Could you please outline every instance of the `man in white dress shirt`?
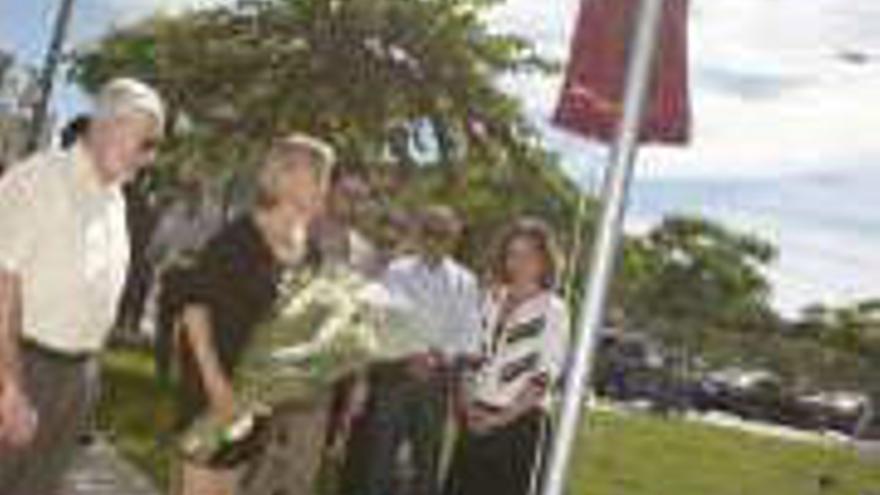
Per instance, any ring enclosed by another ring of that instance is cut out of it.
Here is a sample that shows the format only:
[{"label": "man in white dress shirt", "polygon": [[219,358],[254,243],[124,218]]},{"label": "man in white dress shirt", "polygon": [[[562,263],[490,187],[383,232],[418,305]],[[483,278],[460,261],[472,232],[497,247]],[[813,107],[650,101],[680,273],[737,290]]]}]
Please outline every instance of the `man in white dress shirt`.
[{"label": "man in white dress shirt", "polygon": [[164,126],[164,109],[159,95],[145,84],[131,79],[117,79],[107,84],[97,96],[94,120],[83,139],[71,149],[39,153],[17,166],[0,181],[0,488],[4,495],[49,495],[55,493],[74,453],[78,430],[94,402],[95,357],[102,349],[114,321],[117,304],[124,283],[129,257],[129,244],[121,186],[152,161]]},{"label": "man in white dress shirt", "polygon": [[384,276],[384,282],[397,306],[410,321],[407,327],[421,329],[427,342],[432,342],[438,358],[449,363],[479,353],[482,335],[481,330],[481,297],[476,277],[470,270],[459,263],[452,256],[461,236],[462,227],[454,212],[447,207],[432,207],[425,211],[421,220],[421,250],[419,254],[398,258],[390,264]]},{"label": "man in white dress shirt", "polygon": [[357,488],[366,495],[393,495],[399,491],[395,485],[395,465],[402,446],[409,443],[415,477],[410,492],[419,495],[435,495],[438,490],[439,460],[449,403],[458,365],[467,361],[479,353],[481,333],[480,295],[476,277],[466,268],[453,259],[452,254],[461,236],[462,226],[454,212],[447,207],[432,207],[425,210],[421,220],[420,254],[398,258],[391,263],[384,276],[384,284],[389,292],[396,317],[406,319],[405,327],[420,333],[423,340],[431,343],[432,351],[411,357],[404,362],[373,370],[371,382],[371,396],[366,425],[370,432],[370,454],[362,487]]}]

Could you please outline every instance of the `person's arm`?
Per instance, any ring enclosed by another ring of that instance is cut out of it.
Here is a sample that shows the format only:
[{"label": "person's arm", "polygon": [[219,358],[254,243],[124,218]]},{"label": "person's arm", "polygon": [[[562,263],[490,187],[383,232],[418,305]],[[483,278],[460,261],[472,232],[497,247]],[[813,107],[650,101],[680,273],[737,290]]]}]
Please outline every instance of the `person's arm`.
[{"label": "person's arm", "polygon": [[458,314],[453,316],[456,320],[457,341],[451,357],[455,368],[461,372],[471,371],[479,367],[483,361],[482,351],[487,329],[484,328],[484,299],[475,277],[467,272],[463,274],[456,306]]},{"label": "person's arm", "polygon": [[20,349],[23,302],[20,274],[20,269],[27,254],[32,251],[34,229],[27,224],[35,217],[33,195],[24,176],[12,172],[0,182],[0,445],[19,447],[29,444],[36,430],[37,417],[24,390]]},{"label": "person's arm", "polygon": [[556,388],[563,374],[568,355],[569,331],[570,327],[568,311],[564,304],[560,301],[554,301],[548,309],[545,327],[542,333],[541,354],[542,367],[540,371],[535,373],[510,406],[503,411],[496,414],[478,418],[478,428],[489,430],[502,427],[543,405],[548,393]]},{"label": "person's arm", "polygon": [[228,422],[234,419],[235,411],[235,398],[231,382],[223,370],[218,357],[214,340],[210,311],[205,305],[191,304],[184,308],[182,315],[182,322],[184,326],[184,333],[194,356],[212,413],[221,421]]},{"label": "person's arm", "polygon": [[21,292],[20,272],[25,254],[30,248],[30,238],[33,231],[27,228],[28,218],[34,212],[27,193],[26,183],[21,176],[11,174],[0,183],[0,387],[8,383],[17,386],[20,376],[20,365],[18,353],[20,336]]},{"label": "person's arm", "polygon": [[0,268],[0,389],[10,386],[18,386],[21,382],[21,366],[19,352],[19,344],[21,332],[20,323],[21,308],[20,285],[17,275]]},{"label": "person's arm", "polygon": [[15,275],[8,271],[0,270],[0,445],[16,448],[25,446],[31,442],[36,432],[37,417],[23,388],[19,347],[21,328],[21,306],[20,283]]},{"label": "person's arm", "polygon": [[548,385],[552,391],[558,390],[564,380],[569,362],[569,344],[571,340],[571,317],[566,305],[560,298],[552,303],[548,313],[547,330],[543,336],[544,343],[543,366],[547,373]]},{"label": "person's arm", "polygon": [[537,375],[529,381],[520,393],[516,397],[511,405],[498,412],[474,411],[469,417],[472,431],[485,432],[495,430],[510,424],[526,414],[541,406],[545,398],[548,384],[545,375]]}]

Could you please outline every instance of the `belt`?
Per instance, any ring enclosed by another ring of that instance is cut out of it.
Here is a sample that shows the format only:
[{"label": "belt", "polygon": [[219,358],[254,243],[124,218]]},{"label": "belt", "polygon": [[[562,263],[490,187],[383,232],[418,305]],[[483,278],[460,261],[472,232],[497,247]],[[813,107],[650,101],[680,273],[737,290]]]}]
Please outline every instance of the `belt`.
[{"label": "belt", "polygon": [[85,362],[93,358],[96,354],[95,352],[83,351],[66,351],[54,349],[45,345],[29,339],[22,339],[22,347],[25,351],[30,352],[51,360],[67,362],[73,364],[77,364]]}]

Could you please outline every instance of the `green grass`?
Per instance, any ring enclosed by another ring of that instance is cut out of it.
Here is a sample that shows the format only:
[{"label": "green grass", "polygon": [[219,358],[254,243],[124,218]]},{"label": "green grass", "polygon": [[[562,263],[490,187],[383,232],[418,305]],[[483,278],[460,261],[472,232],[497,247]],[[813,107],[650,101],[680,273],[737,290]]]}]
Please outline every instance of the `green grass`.
[{"label": "green grass", "polygon": [[[867,463],[848,450],[784,441],[727,429],[639,415],[596,413],[591,417],[575,457],[573,480],[573,495],[788,495],[880,495],[880,465]],[[171,401],[156,385],[149,355],[130,352],[113,352],[105,360],[104,398],[99,416],[99,424],[115,433],[117,444],[122,451],[164,486],[168,476],[168,452],[158,442],[159,436],[171,423]],[[819,492],[817,480],[822,475],[832,476],[836,484],[829,490]]]},{"label": "green grass", "polygon": [[[605,414],[592,415],[589,428],[584,431],[575,460],[574,486],[578,495],[675,495],[694,494],[717,495],[810,495],[814,494],[847,495],[880,495],[880,465],[866,463],[849,450],[787,441],[716,427],[640,415]],[[825,491],[819,491],[818,480],[823,474],[832,477],[836,485]]]},{"label": "green grass", "polygon": [[111,433],[118,448],[131,460],[145,471],[161,486],[167,486],[170,465],[168,451],[162,444],[162,435],[169,431],[172,424],[173,403],[169,395],[158,386],[151,354],[131,351],[115,351],[105,356],[102,386],[102,396],[97,419],[100,428]]}]

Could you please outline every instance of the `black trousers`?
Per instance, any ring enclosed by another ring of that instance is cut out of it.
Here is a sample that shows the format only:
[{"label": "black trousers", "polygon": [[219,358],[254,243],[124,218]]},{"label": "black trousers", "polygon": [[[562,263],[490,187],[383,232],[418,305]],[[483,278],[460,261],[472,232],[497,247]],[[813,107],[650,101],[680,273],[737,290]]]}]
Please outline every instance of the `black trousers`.
[{"label": "black trousers", "polygon": [[485,495],[490,494],[519,495],[528,495],[538,468],[540,444],[547,431],[549,425],[546,414],[542,411],[536,411],[525,415],[506,427],[486,434],[480,434],[464,431],[458,441],[452,466],[444,491],[444,495]]},{"label": "black trousers", "polygon": [[[372,370],[370,380],[370,397],[365,415],[356,422],[349,441],[347,459],[343,468],[342,494],[349,495],[439,495],[439,468],[448,403],[448,385],[444,376],[424,382],[408,377],[404,365],[379,365]],[[411,471],[401,470],[398,461],[401,449],[406,443],[411,447]]]}]

